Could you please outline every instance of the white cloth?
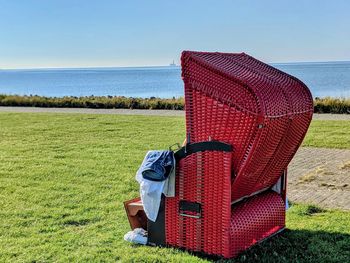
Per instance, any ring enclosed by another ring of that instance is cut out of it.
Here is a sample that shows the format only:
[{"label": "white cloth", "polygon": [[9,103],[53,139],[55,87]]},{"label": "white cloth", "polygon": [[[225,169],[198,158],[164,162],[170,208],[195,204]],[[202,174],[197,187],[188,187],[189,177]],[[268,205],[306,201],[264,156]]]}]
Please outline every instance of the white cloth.
[{"label": "white cloth", "polygon": [[[174,166],[169,175],[167,179],[163,181],[153,181],[144,179],[141,173],[141,168],[137,171],[136,175],[136,179],[140,185],[140,195],[145,213],[148,219],[154,222],[156,221],[160,205],[162,192],[167,197],[175,197],[175,160],[174,162]],[[145,160],[147,156],[147,153],[146,155]]]},{"label": "white cloth", "polygon": [[141,228],[137,228],[131,231],[130,231],[124,235],[124,240],[129,242],[139,244],[146,245],[147,243],[147,231]]}]

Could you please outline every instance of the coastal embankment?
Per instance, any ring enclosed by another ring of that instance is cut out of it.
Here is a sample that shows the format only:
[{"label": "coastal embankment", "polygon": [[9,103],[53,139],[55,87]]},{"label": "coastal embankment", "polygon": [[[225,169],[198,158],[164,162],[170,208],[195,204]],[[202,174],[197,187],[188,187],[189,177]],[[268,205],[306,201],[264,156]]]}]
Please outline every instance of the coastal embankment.
[{"label": "coastal embankment", "polygon": [[[139,109],[143,110],[147,109],[158,110],[184,110],[184,97],[176,98],[159,98],[155,97],[147,98],[137,98],[118,96],[93,96],[77,97],[73,96],[59,97],[48,97],[33,95],[28,96],[10,95],[0,94],[0,106],[23,107],[59,108],[79,108],[102,109]],[[350,114],[350,98],[334,98],[330,97],[320,98],[314,98],[314,113]]]}]

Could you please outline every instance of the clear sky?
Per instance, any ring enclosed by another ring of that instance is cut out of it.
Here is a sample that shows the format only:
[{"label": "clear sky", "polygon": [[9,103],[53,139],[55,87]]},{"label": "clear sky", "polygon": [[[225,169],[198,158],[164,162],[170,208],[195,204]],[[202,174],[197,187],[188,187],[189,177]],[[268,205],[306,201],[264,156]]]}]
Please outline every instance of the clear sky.
[{"label": "clear sky", "polygon": [[177,63],[182,50],[237,52],[243,51],[267,62],[327,61],[334,60],[350,60],[350,0],[272,0],[218,0],[214,1],[198,0],[79,0],[0,0],[0,68],[74,67],[123,66],[168,65],[174,58]]}]

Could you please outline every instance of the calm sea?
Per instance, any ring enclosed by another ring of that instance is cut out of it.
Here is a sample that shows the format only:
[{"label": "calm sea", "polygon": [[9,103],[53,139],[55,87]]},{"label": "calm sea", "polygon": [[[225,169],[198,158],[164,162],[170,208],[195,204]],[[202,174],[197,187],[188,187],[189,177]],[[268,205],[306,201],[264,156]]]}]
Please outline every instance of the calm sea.
[{"label": "calm sea", "polygon": [[[86,96],[93,95],[97,96],[110,95],[117,95],[131,97],[158,97],[167,98],[183,96],[183,84],[181,78],[180,67],[134,67],[132,68],[99,68],[77,69],[50,69],[16,70],[0,70],[0,94],[36,95],[49,96]],[[325,63],[300,63],[274,64],[272,65],[288,73],[297,77],[309,86],[314,97],[323,97],[327,96],[342,97],[350,97],[350,62],[329,62]]]}]

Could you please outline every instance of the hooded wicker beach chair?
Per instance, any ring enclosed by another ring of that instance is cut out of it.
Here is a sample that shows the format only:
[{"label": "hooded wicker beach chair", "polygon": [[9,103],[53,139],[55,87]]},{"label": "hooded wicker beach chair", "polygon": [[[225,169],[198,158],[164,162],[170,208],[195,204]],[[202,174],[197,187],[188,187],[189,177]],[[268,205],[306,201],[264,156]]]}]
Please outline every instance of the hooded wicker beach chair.
[{"label": "hooded wicker beach chair", "polygon": [[302,142],[311,121],[313,112],[312,96],[306,85],[296,78],[285,73],[246,54],[212,53],[184,51],[181,59],[182,73],[185,89],[186,127],[186,145],[176,153],[176,196],[171,198],[163,198],[156,223],[148,221],[149,244],[171,246],[228,258],[233,257],[257,243],[283,230],[285,225],[287,167]]}]

